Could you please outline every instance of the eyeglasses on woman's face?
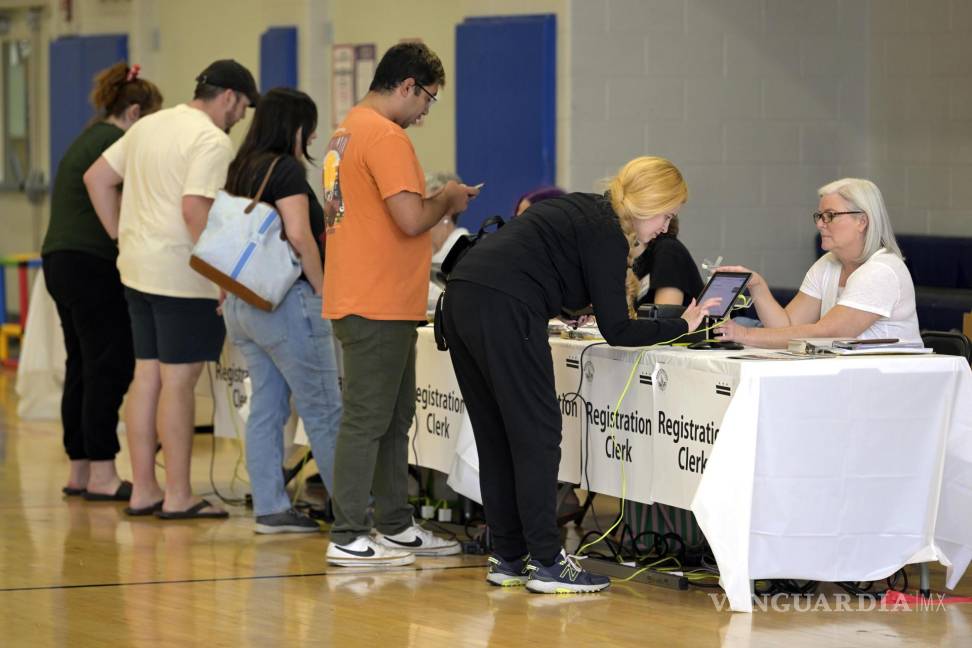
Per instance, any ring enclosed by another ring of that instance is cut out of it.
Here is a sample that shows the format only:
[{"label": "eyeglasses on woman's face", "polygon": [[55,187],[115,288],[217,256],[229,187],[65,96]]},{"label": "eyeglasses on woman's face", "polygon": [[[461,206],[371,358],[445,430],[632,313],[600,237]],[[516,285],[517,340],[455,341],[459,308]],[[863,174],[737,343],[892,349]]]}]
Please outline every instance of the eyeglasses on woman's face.
[{"label": "eyeglasses on woman's face", "polygon": [[838,211],[827,210],[823,211],[816,211],[811,214],[814,224],[822,223],[828,225],[837,217],[842,215],[857,214],[863,214],[864,212],[859,210],[851,211]]}]

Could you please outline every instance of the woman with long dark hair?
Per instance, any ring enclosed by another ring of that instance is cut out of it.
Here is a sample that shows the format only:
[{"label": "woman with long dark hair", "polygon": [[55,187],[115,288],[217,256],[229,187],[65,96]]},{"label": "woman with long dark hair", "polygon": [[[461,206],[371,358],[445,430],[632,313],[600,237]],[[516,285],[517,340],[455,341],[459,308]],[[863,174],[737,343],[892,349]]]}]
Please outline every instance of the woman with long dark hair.
[{"label": "woman with long dark hair", "polygon": [[276,161],[261,200],[275,207],[282,220],[287,239],[300,259],[303,273],[275,310],[267,313],[230,294],[222,306],[228,334],[246,358],[253,389],[246,429],[246,462],[251,484],[257,533],[318,532],[318,523],[293,508],[285,489],[282,471],[284,426],[289,417],[291,393],[306,430],[317,466],[328,492],[332,493],[333,455],[342,410],[330,321],[322,319],[324,235],[323,210],[306,179],[305,161],[311,160],[307,148],[316,136],[317,110],[312,98],[300,91],[276,87],[265,94],[257,105],[251,126],[227,174],[227,192],[252,198],[272,165]]},{"label": "woman with long dark hair", "polygon": [[67,357],[61,408],[64,447],[70,460],[69,478],[62,490],[68,496],[82,495],[85,499],[129,501],[132,484],[119,478],[113,461],[119,449],[117,434],[118,411],[133,375],[134,355],[127,304],[116,264],[118,249],[97,218],[82,178],[86,171],[136,120],[161,108],[162,97],[156,85],[138,77],[139,67],[119,62],[96,75],[90,99],[97,112],[91,123],[68,148],[58,166],[52,195],[50,223],[41,249],[45,284],[56,305],[63,331]]}]

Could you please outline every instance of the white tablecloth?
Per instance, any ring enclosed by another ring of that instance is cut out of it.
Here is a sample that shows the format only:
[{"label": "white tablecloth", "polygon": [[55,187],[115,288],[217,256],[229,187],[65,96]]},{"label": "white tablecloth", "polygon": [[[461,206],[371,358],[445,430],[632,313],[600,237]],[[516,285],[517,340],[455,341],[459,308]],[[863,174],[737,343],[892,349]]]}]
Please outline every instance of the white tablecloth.
[{"label": "white tablecloth", "polygon": [[59,420],[61,396],[64,382],[66,354],[60,322],[55,304],[46,289],[42,269],[37,269],[31,291],[27,321],[21,342],[15,389],[18,396],[17,416],[25,420]]},{"label": "white tablecloth", "polygon": [[[948,587],[955,587],[972,556],[972,373],[963,359],[949,356],[882,356],[784,361],[742,361],[729,352],[658,349],[647,352],[598,346],[581,353],[588,343],[552,339],[556,384],[565,419],[561,478],[601,492],[644,502],[656,501],[693,510],[715,554],[733,611],[751,611],[750,579],[791,578],[830,581],[874,580],[886,577],[907,563],[937,560],[948,566]],[[449,473],[452,488],[479,500],[475,446],[447,354],[435,352],[430,330],[419,333],[417,413],[411,460]],[[568,403],[564,395],[576,390],[582,367],[585,378],[580,391],[589,405]],[[448,437],[429,424],[430,416],[450,417]],[[631,385],[619,408],[617,401],[630,378]]]},{"label": "white tablecloth", "polygon": [[972,379],[968,364],[960,357],[884,357],[783,362],[746,362],[741,365],[739,386],[727,411],[712,456],[691,507],[716,556],[733,610],[751,611],[750,578],[790,578],[829,581],[869,581],[887,577],[905,564],[937,560],[948,566],[947,587],[954,588],[969,563],[972,547]]}]

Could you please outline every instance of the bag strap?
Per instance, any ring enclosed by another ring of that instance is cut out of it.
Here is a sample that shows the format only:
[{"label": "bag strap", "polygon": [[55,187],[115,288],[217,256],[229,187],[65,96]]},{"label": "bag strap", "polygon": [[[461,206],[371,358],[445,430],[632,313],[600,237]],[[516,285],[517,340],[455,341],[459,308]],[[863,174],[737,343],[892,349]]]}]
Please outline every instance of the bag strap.
[{"label": "bag strap", "polygon": [[504,219],[498,215],[494,215],[484,220],[479,229],[477,237],[482,236],[489,227],[495,225],[497,230],[502,227],[505,223]]},{"label": "bag strap", "polygon": [[244,211],[244,213],[250,214],[260,200],[275,167],[277,163],[281,158],[283,156],[279,156],[274,158],[265,175],[255,195]]}]

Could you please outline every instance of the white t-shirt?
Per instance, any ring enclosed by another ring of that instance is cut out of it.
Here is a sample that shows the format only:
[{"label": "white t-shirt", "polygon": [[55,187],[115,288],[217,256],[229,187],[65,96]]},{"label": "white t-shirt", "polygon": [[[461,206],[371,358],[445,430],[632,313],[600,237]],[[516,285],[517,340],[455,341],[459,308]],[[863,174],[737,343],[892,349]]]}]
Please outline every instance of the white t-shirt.
[{"label": "white t-shirt", "polygon": [[218,190],[224,186],[233,151],[231,139],[201,110],[183,104],[147,116],[139,120],[103,154],[111,168],[124,178],[119,227],[119,254],[117,264],[123,285],[146,293],[187,298],[218,298],[218,288],[188,266],[193,243],[182,213],[182,196],[193,195],[214,198]]},{"label": "white t-shirt", "polygon": [[875,253],[861,266],[848,277],[844,288],[838,287],[841,266],[832,253],[825,254],[809,269],[799,291],[821,301],[821,319],[835,304],[879,315],[879,319],[858,337],[863,338],[897,338],[903,341],[921,341],[916,311],[914,286],[909,271],[900,257],[882,248]]}]

